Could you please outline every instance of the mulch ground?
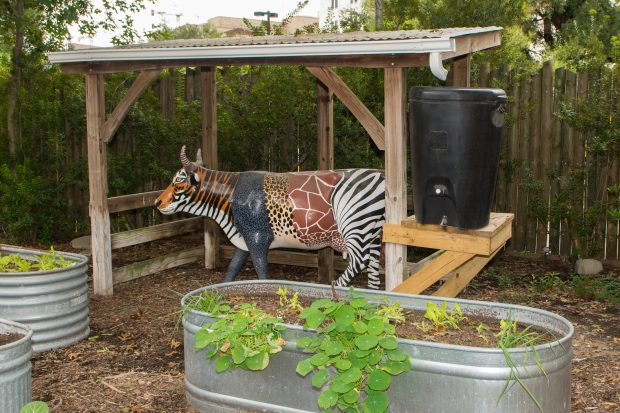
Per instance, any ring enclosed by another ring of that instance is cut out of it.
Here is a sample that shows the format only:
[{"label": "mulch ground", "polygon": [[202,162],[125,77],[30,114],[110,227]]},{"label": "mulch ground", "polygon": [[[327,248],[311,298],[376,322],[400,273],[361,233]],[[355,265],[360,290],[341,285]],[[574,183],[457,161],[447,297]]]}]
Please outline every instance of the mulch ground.
[{"label": "mulch ground", "polygon": [[[53,412],[141,413],[146,412],[193,412],[185,402],[183,382],[183,335],[179,323],[180,298],[183,294],[205,285],[222,282],[225,267],[214,270],[205,270],[199,261],[115,286],[114,297],[90,296],[91,333],[88,339],[66,348],[33,355],[33,399],[47,401]],[[539,307],[564,316],[575,325],[572,379],[572,413],[620,412],[620,306],[578,298],[571,289],[534,291],[527,281],[550,273],[565,279],[570,278],[570,269],[560,263],[529,259],[509,254],[501,254],[468,287],[459,298],[513,303]],[[178,248],[178,242],[169,241],[115,251],[114,266],[155,256]],[[271,278],[316,282],[316,270],[287,266],[270,265],[269,272]],[[237,280],[256,279],[255,274],[248,263]],[[364,287],[367,281],[359,276],[354,285]],[[69,246],[58,246],[58,250],[71,251]]]}]

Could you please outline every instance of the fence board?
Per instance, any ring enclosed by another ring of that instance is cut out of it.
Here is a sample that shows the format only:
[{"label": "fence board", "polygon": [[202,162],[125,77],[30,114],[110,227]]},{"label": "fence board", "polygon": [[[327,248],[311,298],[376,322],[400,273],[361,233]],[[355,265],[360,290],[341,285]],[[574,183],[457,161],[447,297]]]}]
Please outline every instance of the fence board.
[{"label": "fence board", "polygon": [[[554,115],[552,152],[551,167],[557,175],[551,184],[550,191],[552,197],[556,197],[560,190],[560,177],[565,175],[564,161],[562,155],[562,123],[561,119],[558,115],[560,111],[560,107],[564,93],[565,69],[560,68],[555,71],[553,98],[553,109]],[[552,229],[552,253],[561,254],[563,249],[568,253],[568,249],[570,246],[570,241],[567,231],[562,231],[562,227],[561,223],[557,223]]]}]

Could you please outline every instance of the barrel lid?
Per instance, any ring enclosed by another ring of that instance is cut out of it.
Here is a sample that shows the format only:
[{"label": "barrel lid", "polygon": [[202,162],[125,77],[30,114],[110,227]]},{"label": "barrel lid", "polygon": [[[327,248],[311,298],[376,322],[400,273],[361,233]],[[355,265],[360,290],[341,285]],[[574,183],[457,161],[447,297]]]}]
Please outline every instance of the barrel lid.
[{"label": "barrel lid", "polygon": [[507,101],[507,96],[504,90],[500,89],[486,88],[442,87],[413,87],[410,92],[410,98],[413,100],[426,100],[449,101],[468,101],[491,102],[500,102]]}]

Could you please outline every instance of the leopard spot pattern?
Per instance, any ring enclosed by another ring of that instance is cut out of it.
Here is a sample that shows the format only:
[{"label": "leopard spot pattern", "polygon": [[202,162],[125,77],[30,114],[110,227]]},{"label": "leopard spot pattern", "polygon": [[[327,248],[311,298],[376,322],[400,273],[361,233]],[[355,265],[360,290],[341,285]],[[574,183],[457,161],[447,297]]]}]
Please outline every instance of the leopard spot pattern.
[{"label": "leopard spot pattern", "polygon": [[266,174],[264,182],[264,187],[265,203],[267,208],[269,221],[275,238],[288,236],[298,240],[299,238],[293,223],[293,208],[288,199],[288,187],[286,174]]}]

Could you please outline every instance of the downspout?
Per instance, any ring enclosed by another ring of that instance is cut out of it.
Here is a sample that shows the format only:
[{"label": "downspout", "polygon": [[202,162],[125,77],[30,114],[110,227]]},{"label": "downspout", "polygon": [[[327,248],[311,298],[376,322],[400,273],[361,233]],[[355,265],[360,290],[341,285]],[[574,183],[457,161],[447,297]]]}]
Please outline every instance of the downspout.
[{"label": "downspout", "polygon": [[431,71],[435,77],[443,81],[445,81],[447,77],[448,72],[443,66],[443,62],[441,52],[430,52],[429,55],[429,64]]}]

